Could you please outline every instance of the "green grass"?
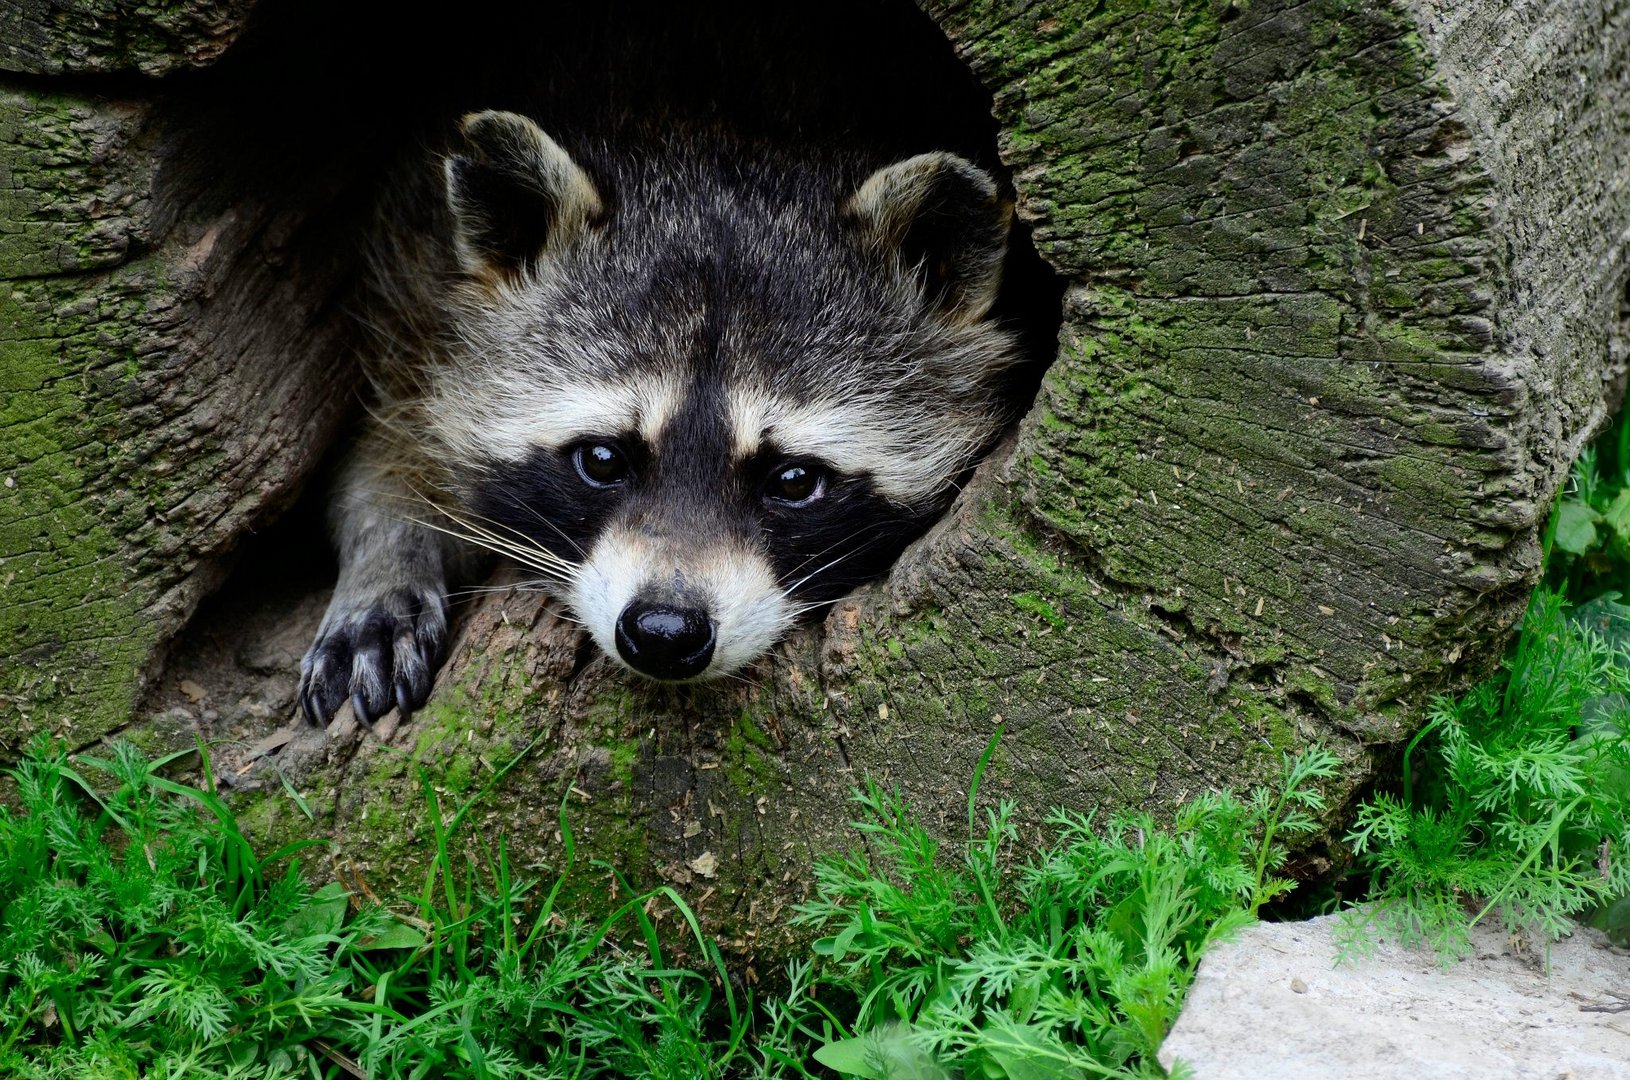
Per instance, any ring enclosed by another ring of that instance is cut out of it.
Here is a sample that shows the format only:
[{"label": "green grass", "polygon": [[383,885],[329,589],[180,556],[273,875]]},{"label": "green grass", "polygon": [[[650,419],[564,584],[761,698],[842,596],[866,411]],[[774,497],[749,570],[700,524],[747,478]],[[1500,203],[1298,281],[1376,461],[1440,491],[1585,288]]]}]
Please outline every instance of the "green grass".
[{"label": "green grass", "polygon": [[[0,1069],[7,1076],[82,1078],[254,1075],[256,1067],[301,1056],[295,1031],[322,1031],[367,1007],[348,1000],[331,955],[356,947],[377,921],[357,920],[344,932],[324,915],[334,908],[335,892],[314,893],[294,871],[289,850],[257,859],[235,827],[231,814],[215,796],[171,783],[126,745],[108,759],[74,758],[41,744],[11,773],[22,812],[0,814]],[[85,772],[109,782],[104,794],[86,779]]]},{"label": "green grass", "polygon": [[[74,755],[40,742],[11,773],[17,810],[0,813],[0,1075],[28,1078],[381,1077],[461,1078],[803,1076],[784,1052],[809,966],[793,970],[789,992],[758,1010],[737,997],[716,947],[702,935],[692,913],[670,889],[632,896],[612,917],[590,924],[556,908],[564,875],[547,888],[514,876],[502,841],[480,861],[456,861],[451,840],[472,802],[445,818],[429,784],[425,789],[436,830],[436,857],[417,900],[396,910],[360,907],[337,884],[311,889],[294,862],[302,843],[258,857],[217,795],[173,782],[125,743],[106,759]],[[664,902],[676,911],[705,967],[698,971],[670,964],[649,911]]]},{"label": "green grass", "polygon": [[778,994],[757,1000],[738,986],[686,903],[669,888],[633,895],[610,917],[590,923],[559,906],[572,874],[614,875],[609,867],[572,865],[570,820],[560,819],[569,865],[550,884],[515,876],[502,840],[473,859],[454,856],[456,834],[485,790],[449,814],[426,783],[436,854],[419,895],[389,908],[361,906],[336,884],[312,889],[295,862],[305,843],[256,854],[219,796],[165,778],[170,759],[149,762],[124,743],[103,759],[40,743],[11,771],[13,808],[0,815],[0,1075],[25,1078],[388,1077],[407,1078],[957,1076],[990,1077],[1159,1076],[1152,1054],[1176,1012],[1203,949],[1284,889],[1281,838],[1307,832],[1322,804],[1312,782],[1333,772],[1334,760],[1319,752],[1287,764],[1282,788],[1240,800],[1225,792],[1201,796],[1166,830],[1144,815],[1117,816],[1103,826],[1063,810],[1052,816],[1048,849],[1026,861],[1015,856],[1010,804],[976,817],[977,773],[969,795],[969,841],[953,858],[944,854],[897,795],[870,785],[857,795],[857,831],[871,852],[826,860],[799,921],[826,931],[809,956],[790,965]]}]

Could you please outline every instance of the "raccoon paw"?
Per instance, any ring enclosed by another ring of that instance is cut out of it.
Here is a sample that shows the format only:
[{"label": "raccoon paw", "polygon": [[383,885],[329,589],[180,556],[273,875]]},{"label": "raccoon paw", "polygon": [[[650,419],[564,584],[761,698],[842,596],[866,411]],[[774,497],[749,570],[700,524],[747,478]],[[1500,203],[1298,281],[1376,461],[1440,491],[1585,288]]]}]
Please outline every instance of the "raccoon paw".
[{"label": "raccoon paw", "polygon": [[337,599],[325,616],[317,638],[300,663],[299,703],[307,721],[316,726],[326,725],[345,702],[350,701],[357,719],[366,727],[395,706],[404,720],[427,701],[435,671],[441,662],[446,626],[445,601],[437,589],[395,588],[367,602],[348,605]]}]

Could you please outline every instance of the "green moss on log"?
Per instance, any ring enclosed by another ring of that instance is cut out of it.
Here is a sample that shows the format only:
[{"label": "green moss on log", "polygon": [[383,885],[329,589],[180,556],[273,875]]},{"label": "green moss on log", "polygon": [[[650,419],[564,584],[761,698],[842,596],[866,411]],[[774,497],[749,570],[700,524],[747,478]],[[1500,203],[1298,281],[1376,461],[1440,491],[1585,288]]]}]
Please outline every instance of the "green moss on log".
[{"label": "green moss on log", "polygon": [[[58,717],[75,739],[91,738],[127,721],[139,695],[143,670],[159,631],[142,613],[157,597],[139,586],[128,589],[128,530],[141,510],[136,492],[112,490],[98,479],[129,468],[128,448],[107,442],[105,432],[122,427],[123,364],[115,358],[98,366],[87,357],[106,328],[103,319],[118,312],[111,291],[98,282],[98,305],[74,310],[86,293],[58,284],[29,281],[0,284],[0,596],[0,725],[24,735],[44,716]],[[128,291],[145,291],[143,267],[136,267],[125,285]],[[126,309],[141,302],[127,296]]]}]

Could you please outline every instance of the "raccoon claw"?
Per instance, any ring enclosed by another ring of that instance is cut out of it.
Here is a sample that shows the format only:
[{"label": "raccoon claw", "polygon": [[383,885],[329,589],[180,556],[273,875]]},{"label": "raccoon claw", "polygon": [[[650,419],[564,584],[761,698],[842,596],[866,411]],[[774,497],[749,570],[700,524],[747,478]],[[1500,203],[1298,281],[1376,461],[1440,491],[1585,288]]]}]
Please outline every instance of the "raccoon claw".
[{"label": "raccoon claw", "polygon": [[305,685],[306,679],[304,671],[305,665],[303,661],[302,666],[302,683],[298,696],[301,714],[309,725],[315,727],[323,726],[323,721],[320,717],[320,706],[314,688],[309,688]]},{"label": "raccoon claw", "polygon": [[416,709],[409,695],[411,691],[402,678],[398,677],[395,689],[395,699],[398,712],[402,720],[406,721]]},{"label": "raccoon claw", "polygon": [[395,589],[367,605],[331,605],[317,638],[302,661],[298,701],[309,724],[323,727],[348,700],[359,722],[367,727],[395,707],[404,720],[427,701],[441,656],[445,629],[444,601],[437,590]]}]

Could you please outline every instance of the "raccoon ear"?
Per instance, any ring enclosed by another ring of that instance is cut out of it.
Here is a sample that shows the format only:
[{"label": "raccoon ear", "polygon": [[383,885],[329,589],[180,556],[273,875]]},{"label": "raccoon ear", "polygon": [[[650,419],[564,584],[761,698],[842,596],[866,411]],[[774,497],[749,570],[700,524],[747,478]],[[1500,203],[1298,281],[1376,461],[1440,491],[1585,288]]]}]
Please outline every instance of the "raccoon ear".
[{"label": "raccoon ear", "polygon": [[457,254],[465,270],[480,277],[512,276],[521,272],[550,246],[571,240],[604,217],[604,203],[592,180],[572,158],[531,120],[510,112],[488,111],[466,115],[460,123],[468,148],[445,159],[446,196],[454,217]]},{"label": "raccoon ear", "polygon": [[918,274],[929,302],[954,321],[972,323],[983,317],[996,300],[1012,217],[1012,203],[1000,197],[994,178],[965,159],[939,151],[915,156],[884,168],[871,175],[845,203],[842,215],[869,235],[871,241],[897,253],[903,265]]}]

